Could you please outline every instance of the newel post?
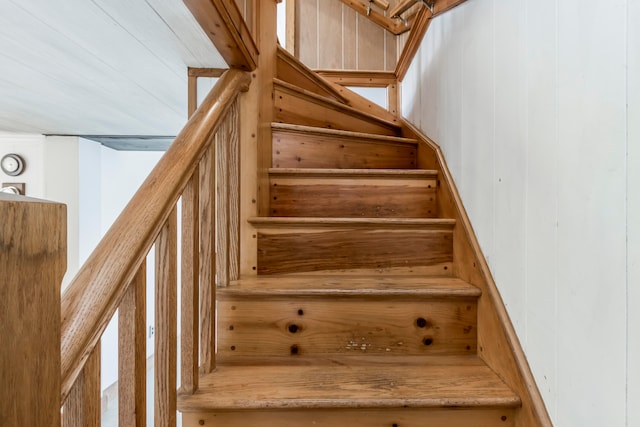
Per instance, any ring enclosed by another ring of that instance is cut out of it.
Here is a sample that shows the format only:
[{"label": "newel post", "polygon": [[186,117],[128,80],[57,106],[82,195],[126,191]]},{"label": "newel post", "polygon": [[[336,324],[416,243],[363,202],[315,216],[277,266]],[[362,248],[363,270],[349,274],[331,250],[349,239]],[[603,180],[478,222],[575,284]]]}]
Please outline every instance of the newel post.
[{"label": "newel post", "polygon": [[0,426],[60,426],[60,384],[61,380],[60,325],[60,287],[66,268],[66,205],[0,193],[0,398]]}]

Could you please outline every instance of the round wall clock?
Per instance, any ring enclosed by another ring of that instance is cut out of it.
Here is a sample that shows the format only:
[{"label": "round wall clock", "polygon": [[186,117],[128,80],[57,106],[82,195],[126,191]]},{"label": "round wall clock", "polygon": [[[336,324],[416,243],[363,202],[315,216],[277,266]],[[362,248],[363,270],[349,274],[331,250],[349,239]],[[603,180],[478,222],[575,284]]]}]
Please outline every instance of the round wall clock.
[{"label": "round wall clock", "polygon": [[19,155],[15,154],[6,154],[0,161],[0,167],[4,173],[10,176],[17,176],[21,174],[24,170],[24,161]]}]

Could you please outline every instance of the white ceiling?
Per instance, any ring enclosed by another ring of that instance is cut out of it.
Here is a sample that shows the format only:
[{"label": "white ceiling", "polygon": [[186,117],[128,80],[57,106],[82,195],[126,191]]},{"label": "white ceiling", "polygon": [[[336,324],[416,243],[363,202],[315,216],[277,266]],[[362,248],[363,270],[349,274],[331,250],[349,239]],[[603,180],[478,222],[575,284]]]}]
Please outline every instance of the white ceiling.
[{"label": "white ceiling", "polygon": [[0,131],[74,135],[176,135],[186,122],[187,102],[187,66],[198,67],[226,68],[226,64],[181,0],[0,0]]}]

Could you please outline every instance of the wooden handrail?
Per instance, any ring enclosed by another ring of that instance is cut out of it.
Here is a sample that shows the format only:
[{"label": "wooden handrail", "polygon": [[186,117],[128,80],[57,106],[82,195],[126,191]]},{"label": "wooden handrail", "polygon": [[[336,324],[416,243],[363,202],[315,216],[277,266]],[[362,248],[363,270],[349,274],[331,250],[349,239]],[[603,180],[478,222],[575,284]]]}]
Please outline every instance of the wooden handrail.
[{"label": "wooden handrail", "polygon": [[247,90],[251,79],[248,73],[237,70],[229,70],[221,78],[189,121],[82,267],[62,296],[61,379],[61,397],[64,402],[87,359],[91,355],[106,327],[119,305],[129,285],[173,210],[177,201],[207,148],[211,144],[217,129],[239,92]]}]

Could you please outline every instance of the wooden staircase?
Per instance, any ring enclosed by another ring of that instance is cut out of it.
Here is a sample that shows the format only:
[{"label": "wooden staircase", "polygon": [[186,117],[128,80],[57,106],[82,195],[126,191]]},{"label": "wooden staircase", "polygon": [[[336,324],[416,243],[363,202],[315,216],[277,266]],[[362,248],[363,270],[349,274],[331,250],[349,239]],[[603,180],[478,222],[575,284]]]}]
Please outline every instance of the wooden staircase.
[{"label": "wooden staircase", "polygon": [[[250,218],[257,241],[257,276],[243,277],[217,292],[217,369],[200,379],[198,392],[179,401],[184,426],[312,426],[481,427],[514,426],[521,400],[478,355],[477,313],[481,290],[453,276],[455,220],[443,217],[437,199],[438,171],[417,169],[417,141],[400,137],[399,124],[354,108],[324,86],[309,90],[318,76],[299,77],[309,71],[299,66],[296,79],[274,81],[273,165],[269,171],[270,185],[269,216]],[[307,88],[295,84],[303,80]]]}]

